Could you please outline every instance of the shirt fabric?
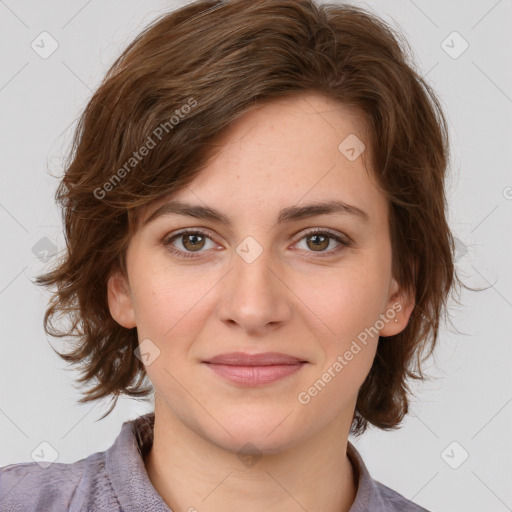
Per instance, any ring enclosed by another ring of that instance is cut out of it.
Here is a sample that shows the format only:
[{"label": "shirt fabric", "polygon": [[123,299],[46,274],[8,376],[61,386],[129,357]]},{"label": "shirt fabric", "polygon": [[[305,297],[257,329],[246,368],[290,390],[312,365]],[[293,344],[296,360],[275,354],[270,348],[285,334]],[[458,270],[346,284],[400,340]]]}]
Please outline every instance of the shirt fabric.
[{"label": "shirt fabric", "polygon": [[[84,512],[172,512],[152,485],[144,464],[144,457],[149,452],[153,442],[154,412],[123,422],[120,433],[111,447],[105,451],[96,453],[73,463],[54,463],[44,468],[35,462],[11,464],[0,468],[0,512]],[[349,512],[429,512],[371,477],[360,455],[352,443],[348,440],[347,453],[356,473],[357,489],[356,498]]]}]

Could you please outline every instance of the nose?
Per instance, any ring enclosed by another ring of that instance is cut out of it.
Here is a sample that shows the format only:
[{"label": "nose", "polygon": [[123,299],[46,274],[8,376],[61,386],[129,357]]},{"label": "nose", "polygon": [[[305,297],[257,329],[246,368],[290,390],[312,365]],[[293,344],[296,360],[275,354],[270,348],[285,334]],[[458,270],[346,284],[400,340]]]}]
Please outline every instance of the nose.
[{"label": "nose", "polygon": [[232,327],[236,326],[247,333],[256,334],[275,329],[287,321],[291,315],[290,292],[284,281],[282,274],[272,261],[270,251],[265,250],[253,261],[249,263],[235,253],[233,259],[233,268],[221,282],[219,291],[220,295],[218,313],[220,320]]}]

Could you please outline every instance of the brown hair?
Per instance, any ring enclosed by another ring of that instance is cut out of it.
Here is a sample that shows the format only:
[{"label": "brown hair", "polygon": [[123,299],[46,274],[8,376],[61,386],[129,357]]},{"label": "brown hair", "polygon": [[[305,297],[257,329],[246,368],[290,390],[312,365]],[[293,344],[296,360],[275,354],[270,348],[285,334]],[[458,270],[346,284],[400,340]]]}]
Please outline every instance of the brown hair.
[{"label": "brown hair", "polygon": [[[372,170],[391,207],[389,218],[393,256],[392,273],[400,285],[412,293],[416,303],[405,330],[379,344],[373,365],[359,392],[351,433],[361,435],[370,423],[381,429],[395,429],[408,411],[408,379],[424,379],[419,355],[430,345],[429,357],[436,343],[441,315],[446,311],[449,292],[457,279],[453,259],[455,246],[445,215],[446,206],[444,181],[449,149],[446,122],[435,94],[411,64],[408,44],[399,33],[369,11],[343,4],[316,4],[311,0],[197,1],[157,19],[138,35],[113,64],[80,117],[64,175],[55,196],[62,207],[67,249],[53,271],[38,277],[36,285],[57,286],[44,317],[45,331],[52,336],[77,338],[72,352],[60,355],[64,360],[81,366],[82,375],[78,382],[98,381],[79,401],[83,403],[109,396],[114,398],[109,415],[121,394],[144,398],[152,392],[143,363],[133,354],[138,345],[137,330],[121,327],[109,313],[106,282],[115,267],[126,273],[124,255],[142,207],[189,184],[215,154],[215,138],[238,117],[257,105],[294,94],[317,92],[361,111],[367,122],[367,140]],[[52,319],[59,314],[72,320],[70,325],[57,330]]]}]

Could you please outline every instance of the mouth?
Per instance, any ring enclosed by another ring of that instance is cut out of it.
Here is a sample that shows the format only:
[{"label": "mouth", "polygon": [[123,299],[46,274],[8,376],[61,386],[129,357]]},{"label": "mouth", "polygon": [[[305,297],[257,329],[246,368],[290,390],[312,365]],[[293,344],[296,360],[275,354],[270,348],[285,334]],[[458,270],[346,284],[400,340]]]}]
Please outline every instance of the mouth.
[{"label": "mouth", "polygon": [[272,383],[294,374],[309,362],[290,355],[277,353],[249,354],[237,352],[235,353],[223,354],[202,362],[207,366],[217,375],[224,379],[244,387],[250,387],[263,385]]}]

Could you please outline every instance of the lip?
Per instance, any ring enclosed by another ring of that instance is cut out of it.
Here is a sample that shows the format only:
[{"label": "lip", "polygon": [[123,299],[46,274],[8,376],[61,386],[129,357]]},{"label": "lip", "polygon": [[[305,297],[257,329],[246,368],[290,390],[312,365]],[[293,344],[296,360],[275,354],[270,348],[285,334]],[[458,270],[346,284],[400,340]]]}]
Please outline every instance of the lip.
[{"label": "lip", "polygon": [[232,352],[218,355],[205,361],[206,363],[217,364],[243,366],[259,366],[295,364],[303,362],[308,362],[297,357],[275,352],[270,352],[258,354],[249,354],[241,352]]},{"label": "lip", "polygon": [[247,387],[253,387],[272,383],[282,379],[293,374],[302,368],[308,362],[296,357],[279,353],[248,354],[239,352],[234,353],[228,353],[219,355],[207,361],[203,361],[211,370],[221,377],[239,385]]}]

